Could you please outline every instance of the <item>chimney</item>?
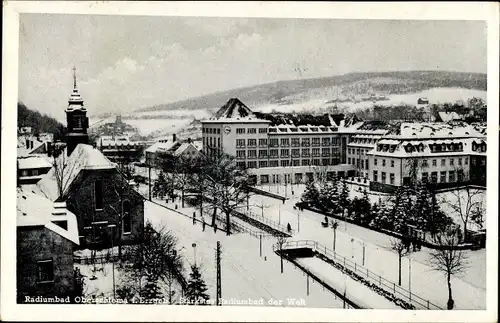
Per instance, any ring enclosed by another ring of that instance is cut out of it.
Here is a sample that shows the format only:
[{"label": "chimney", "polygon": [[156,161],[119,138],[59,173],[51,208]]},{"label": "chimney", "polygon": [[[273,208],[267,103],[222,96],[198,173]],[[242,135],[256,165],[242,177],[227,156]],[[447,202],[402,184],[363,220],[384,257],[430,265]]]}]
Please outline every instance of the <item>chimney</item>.
[{"label": "chimney", "polygon": [[175,132],[172,136],[173,143],[174,142],[176,142],[176,136]]},{"label": "chimney", "polygon": [[192,142],[191,138],[188,138],[188,143],[191,144]]},{"label": "chimney", "polygon": [[29,149],[29,140],[30,139],[26,138],[26,149]]}]

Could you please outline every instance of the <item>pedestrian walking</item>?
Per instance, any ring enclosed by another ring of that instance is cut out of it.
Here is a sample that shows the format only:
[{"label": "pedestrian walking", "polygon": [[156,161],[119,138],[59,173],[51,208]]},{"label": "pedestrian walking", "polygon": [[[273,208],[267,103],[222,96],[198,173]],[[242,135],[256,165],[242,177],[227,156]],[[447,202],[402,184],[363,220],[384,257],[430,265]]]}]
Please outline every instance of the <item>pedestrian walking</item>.
[{"label": "pedestrian walking", "polygon": [[287,225],[287,228],[288,232],[291,232],[291,226],[289,222]]}]

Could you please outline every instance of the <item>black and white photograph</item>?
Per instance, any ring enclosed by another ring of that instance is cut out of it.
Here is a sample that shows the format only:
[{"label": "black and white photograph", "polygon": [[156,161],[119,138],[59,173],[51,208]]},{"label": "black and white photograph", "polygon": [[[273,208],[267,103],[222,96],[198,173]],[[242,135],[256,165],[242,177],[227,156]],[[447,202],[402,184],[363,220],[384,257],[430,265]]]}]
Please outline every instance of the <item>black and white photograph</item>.
[{"label": "black and white photograph", "polygon": [[[2,118],[2,147],[5,141],[4,125],[9,121],[9,162],[2,166],[2,231],[12,231],[10,240],[2,239],[2,267],[7,246],[14,275],[9,277],[14,290],[9,302],[28,311],[42,303],[54,316],[62,304],[76,313],[102,304],[134,312],[132,305],[144,305],[146,311],[164,308],[191,310],[234,307],[250,312],[285,308],[291,321],[296,310],[397,310],[407,313],[458,313],[465,310],[496,315],[496,273],[487,268],[497,263],[497,185],[498,144],[497,140],[498,98],[493,100],[489,60],[491,15],[480,19],[422,19],[391,19],[365,16],[328,18],[272,16],[262,6],[258,14],[182,14],[175,11],[120,14],[120,4],[111,2],[115,12],[42,11],[28,10],[17,15],[17,46],[12,59],[14,78],[2,75],[2,84],[9,83],[15,94],[7,106],[2,98],[2,115],[8,109],[13,118]],[[216,11],[221,3],[203,3]],[[13,206],[4,212],[4,199]],[[4,172],[14,182],[4,182]],[[100,3],[88,2],[90,9]],[[8,152],[2,148],[2,161]]]}]

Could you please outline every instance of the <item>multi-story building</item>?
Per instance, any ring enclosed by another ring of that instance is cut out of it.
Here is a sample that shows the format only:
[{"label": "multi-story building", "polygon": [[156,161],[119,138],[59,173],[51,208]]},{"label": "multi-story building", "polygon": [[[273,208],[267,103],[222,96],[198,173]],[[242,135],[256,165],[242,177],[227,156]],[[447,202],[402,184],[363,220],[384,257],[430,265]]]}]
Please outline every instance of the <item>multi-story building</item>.
[{"label": "multi-story building", "polygon": [[236,157],[236,161],[239,166],[248,168],[254,182],[263,184],[284,182],[291,183],[300,183],[312,178],[321,169],[321,173],[326,170],[327,176],[337,176],[342,177],[355,175],[355,166],[347,163],[347,150],[350,137],[358,132],[357,128],[364,124],[355,118],[346,118],[342,115],[304,116],[275,115],[253,112],[238,99],[231,99],[217,112],[214,118],[202,121],[203,151],[208,154],[215,150],[221,150],[228,154]]},{"label": "multi-story building", "polygon": [[37,156],[33,155],[29,156],[18,157],[17,161],[18,185],[29,184],[35,184],[51,169],[52,165],[50,162],[48,157],[42,156]]},{"label": "multi-story building", "polygon": [[[396,187],[416,181],[433,184],[438,187],[454,186],[461,183],[472,182],[485,185],[485,177],[480,174],[485,174],[486,162],[486,144],[484,135],[476,131],[473,127],[466,125],[457,126],[441,123],[414,124],[403,123],[399,131],[385,135],[376,144],[376,148],[367,153],[370,167],[370,185],[372,190],[394,190]],[[482,172],[480,167],[485,168]]]}]

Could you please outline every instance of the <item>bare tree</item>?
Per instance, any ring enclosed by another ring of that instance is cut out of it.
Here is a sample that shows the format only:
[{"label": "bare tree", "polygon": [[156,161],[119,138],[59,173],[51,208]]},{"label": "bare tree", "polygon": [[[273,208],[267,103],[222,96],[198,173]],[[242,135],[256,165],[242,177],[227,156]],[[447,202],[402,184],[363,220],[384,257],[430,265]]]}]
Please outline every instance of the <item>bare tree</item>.
[{"label": "bare tree", "polygon": [[404,237],[400,239],[391,239],[391,249],[395,251],[398,255],[398,261],[399,259],[398,266],[398,285],[401,286],[401,272],[402,258],[410,254],[409,239],[408,239]]},{"label": "bare tree", "polygon": [[176,187],[181,190],[181,200],[182,206],[184,209],[185,195],[186,190],[192,182],[194,166],[193,160],[186,158],[181,155],[175,158],[173,162],[172,174]]},{"label": "bare tree", "polygon": [[321,190],[328,182],[329,180],[328,174],[331,172],[332,168],[333,167],[326,165],[317,165],[313,166],[310,166],[311,169],[315,177],[315,184],[316,182]]},{"label": "bare tree", "polygon": [[57,184],[58,198],[62,197],[77,174],[81,168],[78,167],[82,156],[82,151],[76,150],[72,153],[78,155],[72,156],[67,156],[66,152],[63,150],[61,145],[56,145],[52,153],[52,157],[51,164],[53,169],[53,173]]},{"label": "bare tree", "polygon": [[447,277],[448,297],[447,308],[450,310],[454,308],[454,301],[452,295],[451,279],[452,275],[455,275],[463,273],[467,267],[467,259],[464,251],[457,248],[461,241],[461,232],[459,226],[450,226],[446,231],[438,233],[433,238],[433,242],[440,247],[432,251],[431,250],[429,263],[434,270],[442,272]]},{"label": "bare tree", "polygon": [[482,209],[483,202],[484,190],[471,187],[468,185],[464,187],[458,187],[450,191],[451,198],[442,197],[442,203],[448,206],[452,211],[454,213],[459,216],[462,222],[463,226],[463,234],[462,236],[465,241],[468,238],[467,227],[471,219],[478,211]]}]

